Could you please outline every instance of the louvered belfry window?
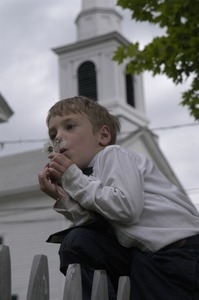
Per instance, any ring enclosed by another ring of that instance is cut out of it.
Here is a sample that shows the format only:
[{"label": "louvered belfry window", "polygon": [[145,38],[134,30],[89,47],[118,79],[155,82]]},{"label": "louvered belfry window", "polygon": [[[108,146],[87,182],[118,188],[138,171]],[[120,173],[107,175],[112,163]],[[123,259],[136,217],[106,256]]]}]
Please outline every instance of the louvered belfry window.
[{"label": "louvered belfry window", "polygon": [[94,63],[90,61],[88,61],[81,64],[78,70],[78,94],[82,96],[85,96],[97,101],[97,84],[96,71]]},{"label": "louvered belfry window", "polygon": [[135,102],[134,85],[134,76],[131,74],[126,74],[126,93],[127,103],[133,107],[135,107]]}]

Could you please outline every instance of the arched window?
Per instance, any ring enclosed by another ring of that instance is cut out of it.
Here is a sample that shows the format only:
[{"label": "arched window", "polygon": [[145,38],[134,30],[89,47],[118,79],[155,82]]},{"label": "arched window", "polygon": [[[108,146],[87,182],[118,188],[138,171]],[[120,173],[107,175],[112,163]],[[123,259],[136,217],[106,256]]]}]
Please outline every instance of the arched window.
[{"label": "arched window", "polygon": [[134,76],[131,74],[127,74],[126,72],[126,95],[127,103],[135,108],[135,103],[136,105],[135,101],[134,86]]},{"label": "arched window", "polygon": [[96,71],[94,63],[90,62],[92,61],[88,61],[81,64],[78,70],[78,94],[84,96],[91,98],[97,101],[97,86]]}]

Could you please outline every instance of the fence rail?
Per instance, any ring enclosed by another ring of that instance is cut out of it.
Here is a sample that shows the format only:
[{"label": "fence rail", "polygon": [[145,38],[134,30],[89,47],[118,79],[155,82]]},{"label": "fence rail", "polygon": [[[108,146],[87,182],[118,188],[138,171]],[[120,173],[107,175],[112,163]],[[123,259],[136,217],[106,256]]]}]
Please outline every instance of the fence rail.
[{"label": "fence rail", "polygon": [[[49,285],[49,280],[48,261],[47,256],[43,255],[35,255],[33,259],[32,266],[30,272],[29,282],[27,290],[27,296],[26,300],[50,300]],[[9,247],[4,245],[0,246],[0,299],[5,300],[11,300],[11,263]],[[82,300],[82,293],[81,272],[79,264],[71,264],[68,268],[66,276],[64,289],[63,294],[63,300]],[[92,288],[91,300],[108,300],[108,288],[106,272],[102,270],[96,270],[94,273]],[[119,278],[119,282],[117,294],[117,300],[130,300],[130,278],[126,276],[122,276]]]}]

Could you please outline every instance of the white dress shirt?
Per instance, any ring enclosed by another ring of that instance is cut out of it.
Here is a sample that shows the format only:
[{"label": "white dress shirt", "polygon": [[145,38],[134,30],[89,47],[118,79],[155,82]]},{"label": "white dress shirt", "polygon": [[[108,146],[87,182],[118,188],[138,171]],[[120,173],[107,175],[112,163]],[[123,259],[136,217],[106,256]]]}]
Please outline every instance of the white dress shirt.
[{"label": "white dress shirt", "polygon": [[156,251],[169,244],[183,238],[197,234],[199,234],[199,213],[187,196],[169,181],[154,165],[151,161],[142,154],[127,150],[117,145],[107,146],[107,147],[96,155],[89,165],[93,167],[93,174],[89,177],[83,174],[81,170],[73,163],[65,173],[62,178],[62,185],[67,194],[64,198],[57,202],[54,207],[56,211],[62,213],[66,218],[70,220],[70,226],[79,225],[95,218],[95,215],[91,212],[96,212],[103,216],[111,225],[116,235],[118,240],[123,246],[128,247],[136,246],[143,250]]}]

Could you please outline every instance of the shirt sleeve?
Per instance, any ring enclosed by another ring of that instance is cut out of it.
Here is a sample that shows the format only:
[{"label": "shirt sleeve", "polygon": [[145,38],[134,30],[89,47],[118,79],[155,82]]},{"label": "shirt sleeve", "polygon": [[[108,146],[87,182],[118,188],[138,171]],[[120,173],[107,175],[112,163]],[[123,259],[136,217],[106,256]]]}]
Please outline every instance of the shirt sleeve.
[{"label": "shirt sleeve", "polygon": [[89,210],[96,211],[108,220],[124,224],[134,224],[139,221],[140,215],[143,209],[144,197],[142,178],[136,166],[136,163],[128,153],[117,147],[108,147],[101,152],[94,166],[94,176],[88,177],[82,174],[82,172],[76,165],[72,165],[64,174],[62,178],[62,183],[63,187],[68,194],[83,207]]},{"label": "shirt sleeve", "polygon": [[80,206],[80,204],[72,199],[66,194],[61,199],[57,200],[53,207],[56,212],[61,214],[69,221],[74,225],[78,226],[88,222],[92,221],[96,218],[93,212],[86,209]]}]

